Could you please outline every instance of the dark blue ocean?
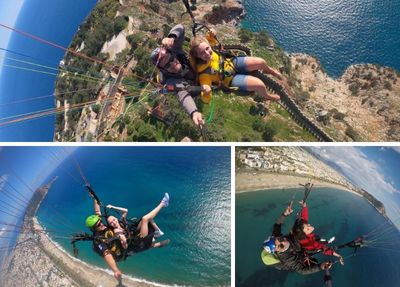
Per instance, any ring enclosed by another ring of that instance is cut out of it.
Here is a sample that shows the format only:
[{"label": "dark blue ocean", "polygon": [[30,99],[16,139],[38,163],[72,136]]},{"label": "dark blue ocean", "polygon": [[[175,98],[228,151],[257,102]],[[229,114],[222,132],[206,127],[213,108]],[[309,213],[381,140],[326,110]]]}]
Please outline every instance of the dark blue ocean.
[{"label": "dark blue ocean", "polygon": [[263,29],[268,31],[287,52],[302,52],[317,56],[330,76],[339,77],[349,65],[360,63],[374,63],[394,68],[400,71],[400,0],[361,0],[349,1],[343,0],[331,1],[293,0],[244,0],[244,5],[248,13],[242,25],[247,28],[257,31]]},{"label": "dark blue ocean", "polygon": [[[75,152],[75,156],[85,176],[103,203],[129,208],[129,217],[141,217],[159,204],[165,192],[170,194],[170,206],[162,209],[155,220],[165,235],[159,239],[169,238],[172,242],[167,247],[146,251],[133,256],[120,264],[123,273],[137,278],[168,285],[203,286],[230,286],[231,238],[230,153],[230,148],[224,147],[81,147]],[[53,238],[72,255],[72,248],[68,238],[71,233],[82,231],[89,231],[85,226],[85,218],[93,213],[93,203],[83,186],[84,182],[73,159],[69,158],[62,163],[53,175],[59,176],[41,206],[39,212],[39,220],[50,230]],[[79,258],[93,265],[105,268],[106,266],[102,258],[91,251],[91,242],[78,242]],[[49,160],[57,158],[56,154],[48,153]]]},{"label": "dark blue ocean", "polygon": [[[380,286],[398,286],[400,278],[397,260],[400,246],[400,232],[381,215],[363,198],[348,192],[329,188],[314,188],[308,198],[309,214],[309,223],[315,227],[314,233],[324,238],[337,237],[332,246],[344,244],[362,235],[366,235],[366,246],[359,249],[353,257],[353,249],[347,248],[338,251],[345,259],[345,265],[334,264],[330,271],[332,278],[332,286],[354,286],[373,287]],[[264,265],[260,256],[262,243],[272,232],[272,226],[291,200],[294,200],[294,214],[300,210],[298,202],[303,198],[303,189],[282,189],[280,190],[266,190],[244,193],[236,195],[236,217],[235,221],[236,231],[236,286],[241,287],[247,286],[300,287],[310,287],[325,286],[323,281],[324,273],[321,272],[305,276],[291,272],[281,271]],[[288,233],[294,222],[295,214],[286,219],[282,229],[283,234]],[[321,262],[328,260],[335,261],[333,257],[320,254],[315,256]]]},{"label": "dark blue ocean", "polygon": [[[14,27],[65,47],[68,46],[79,25],[89,13],[96,3],[96,0],[62,0],[30,0],[25,3]],[[4,67],[0,81],[0,118],[53,108],[55,107],[54,97],[48,97],[38,100],[9,105],[1,105],[3,104],[30,98],[52,95],[54,92],[55,76],[47,75]],[[8,47],[1,47],[30,57],[7,53],[7,57],[17,58],[56,68],[63,57],[64,51],[14,33]],[[54,130],[54,116],[48,116],[43,118],[0,127],[0,141],[52,141]],[[27,66],[13,61],[5,61],[6,64],[21,66],[38,69],[38,67]],[[0,55],[4,56],[4,51],[1,51]]]}]

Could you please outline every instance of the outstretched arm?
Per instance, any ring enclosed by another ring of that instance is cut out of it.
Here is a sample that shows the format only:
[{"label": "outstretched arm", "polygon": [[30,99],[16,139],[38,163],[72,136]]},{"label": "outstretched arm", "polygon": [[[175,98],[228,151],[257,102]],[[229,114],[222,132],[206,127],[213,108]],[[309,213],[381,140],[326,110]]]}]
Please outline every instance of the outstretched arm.
[{"label": "outstretched arm", "polygon": [[100,215],[101,215],[101,211],[100,206],[95,199],[94,201],[93,199],[94,204],[94,208],[95,214]]},{"label": "outstretched arm", "polygon": [[94,191],[88,183],[86,186],[87,190],[88,188],[89,196],[93,199],[94,209],[95,214],[102,216],[101,215],[101,209],[99,204],[94,193]]},{"label": "outstretched arm", "polygon": [[168,48],[171,48],[175,50],[181,50],[185,37],[185,29],[183,25],[179,24],[178,24],[171,29],[167,37],[168,38],[170,38],[174,39],[171,46]]},{"label": "outstretched arm", "polygon": [[120,270],[118,269],[117,264],[112,255],[106,250],[103,257],[107,264],[113,272],[114,273],[114,277],[118,280],[120,280],[122,276],[122,274]]},{"label": "outstretched arm", "polygon": [[281,229],[281,225],[283,224],[285,217],[289,216],[293,211],[292,206],[293,202],[291,201],[284,211],[277,220],[273,227],[273,236],[281,236],[282,234]]},{"label": "outstretched arm", "polygon": [[303,221],[308,222],[309,218],[308,208],[305,202],[301,201],[299,203],[302,207],[300,214],[300,217]]}]

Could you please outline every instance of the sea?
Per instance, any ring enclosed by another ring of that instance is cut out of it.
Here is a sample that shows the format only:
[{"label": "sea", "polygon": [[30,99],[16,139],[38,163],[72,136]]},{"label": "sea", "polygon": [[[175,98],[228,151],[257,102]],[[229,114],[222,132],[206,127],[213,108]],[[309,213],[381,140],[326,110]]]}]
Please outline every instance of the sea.
[{"label": "sea", "polygon": [[[362,235],[366,235],[366,246],[358,249],[355,254],[353,248],[345,248],[338,251],[345,259],[345,266],[335,263],[330,271],[332,278],[332,286],[362,286],[366,287],[385,286],[397,286],[400,281],[397,260],[400,244],[400,232],[388,221],[369,203],[362,197],[352,193],[337,189],[314,187],[307,200],[309,211],[309,223],[315,227],[315,233],[326,239],[335,236],[334,246],[346,243]],[[236,214],[235,223],[236,245],[235,249],[236,263],[236,286],[240,287],[249,286],[268,286],[293,287],[324,286],[324,273],[320,272],[309,275],[301,275],[293,272],[281,271],[264,265],[260,256],[263,241],[272,234],[272,227],[275,221],[284,210],[289,202],[293,200],[294,214],[286,219],[281,229],[284,234],[288,233],[295,219],[295,214],[300,211],[300,205],[296,203],[304,198],[304,189],[294,188],[292,189],[280,189],[262,190],[236,194]],[[328,260],[335,261],[334,257],[327,256],[321,254],[315,256],[321,262]]]},{"label": "sea", "polygon": [[[64,47],[68,47],[81,22],[85,19],[97,2],[97,0],[62,0],[30,0],[25,2],[15,24],[15,28],[58,44]],[[10,120],[14,119],[9,117],[55,108],[55,101],[53,96],[56,76],[4,67],[0,81],[0,118]],[[23,36],[14,32],[7,47],[0,47],[13,52],[5,54],[2,50],[0,55],[21,60],[57,68],[64,55],[65,51],[56,48]],[[55,116],[47,116],[42,118],[20,122],[0,127],[0,141],[53,141]],[[44,70],[41,68],[9,60],[5,64],[18,66],[26,68]],[[38,97],[43,97],[39,99],[11,104],[9,103]],[[56,71],[48,70],[48,72],[54,73]]]},{"label": "sea", "polygon": [[[187,286],[229,286],[231,265],[231,213],[230,147],[80,147],[72,157],[66,159],[49,178],[58,175],[57,180],[42,203],[38,213],[39,220],[50,232],[51,238],[67,252],[73,256],[70,234],[78,232],[90,232],[85,226],[85,218],[93,213],[93,202],[84,186],[86,180],[92,186],[103,205],[111,204],[129,209],[128,217],[141,217],[157,206],[167,191],[170,196],[170,205],[160,211],[155,220],[157,224],[165,234],[159,240],[170,239],[171,243],[164,248],[149,250],[130,257],[119,265],[124,275],[164,285]],[[103,259],[92,251],[91,241],[75,243],[79,251],[78,258],[94,266],[102,268],[107,267]]]},{"label": "sea", "polygon": [[248,15],[242,22],[242,26],[254,31],[266,30],[286,52],[301,52],[316,56],[321,62],[327,73],[333,77],[339,77],[349,65],[361,63],[373,63],[394,68],[400,72],[400,1],[382,0],[360,0],[348,1],[344,0],[328,1],[296,0],[243,0]]}]

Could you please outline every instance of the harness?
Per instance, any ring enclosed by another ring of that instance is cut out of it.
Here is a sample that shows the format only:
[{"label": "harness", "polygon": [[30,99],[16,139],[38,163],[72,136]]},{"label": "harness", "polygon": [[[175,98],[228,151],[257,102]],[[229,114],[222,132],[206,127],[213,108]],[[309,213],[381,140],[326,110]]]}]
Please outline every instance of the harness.
[{"label": "harness", "polygon": [[214,78],[217,74],[220,88],[227,87],[229,86],[234,76],[236,75],[237,71],[234,66],[232,60],[225,55],[227,53],[222,53],[218,51],[213,50],[212,58],[211,62],[207,65],[203,64],[197,65],[197,73],[204,75],[208,75],[210,78]]},{"label": "harness", "polygon": [[93,241],[93,244],[106,244],[107,248],[117,260],[125,260],[131,253],[128,252],[129,249],[134,249],[141,244],[141,238],[138,231],[137,226],[140,220],[135,218],[127,220],[127,224],[123,224],[122,228],[124,228],[127,239],[128,247],[127,249],[122,248],[119,235],[114,234],[114,231],[110,229],[106,230],[103,234],[99,235],[91,234],[85,232],[77,233],[72,235],[71,243],[73,247],[73,252],[75,257],[78,257],[78,249],[76,246],[76,242],[81,241]]}]

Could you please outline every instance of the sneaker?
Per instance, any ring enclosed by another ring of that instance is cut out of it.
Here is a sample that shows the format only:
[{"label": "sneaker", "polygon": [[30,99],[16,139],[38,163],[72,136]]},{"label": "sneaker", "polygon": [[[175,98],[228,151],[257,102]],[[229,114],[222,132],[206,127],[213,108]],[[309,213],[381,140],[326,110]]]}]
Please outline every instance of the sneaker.
[{"label": "sneaker", "polygon": [[160,229],[156,230],[155,229],[154,236],[156,238],[158,238],[164,235],[164,231],[163,233]]},{"label": "sneaker", "polygon": [[164,204],[164,207],[168,207],[170,198],[168,194],[169,193],[165,193],[165,194],[161,202]]}]

